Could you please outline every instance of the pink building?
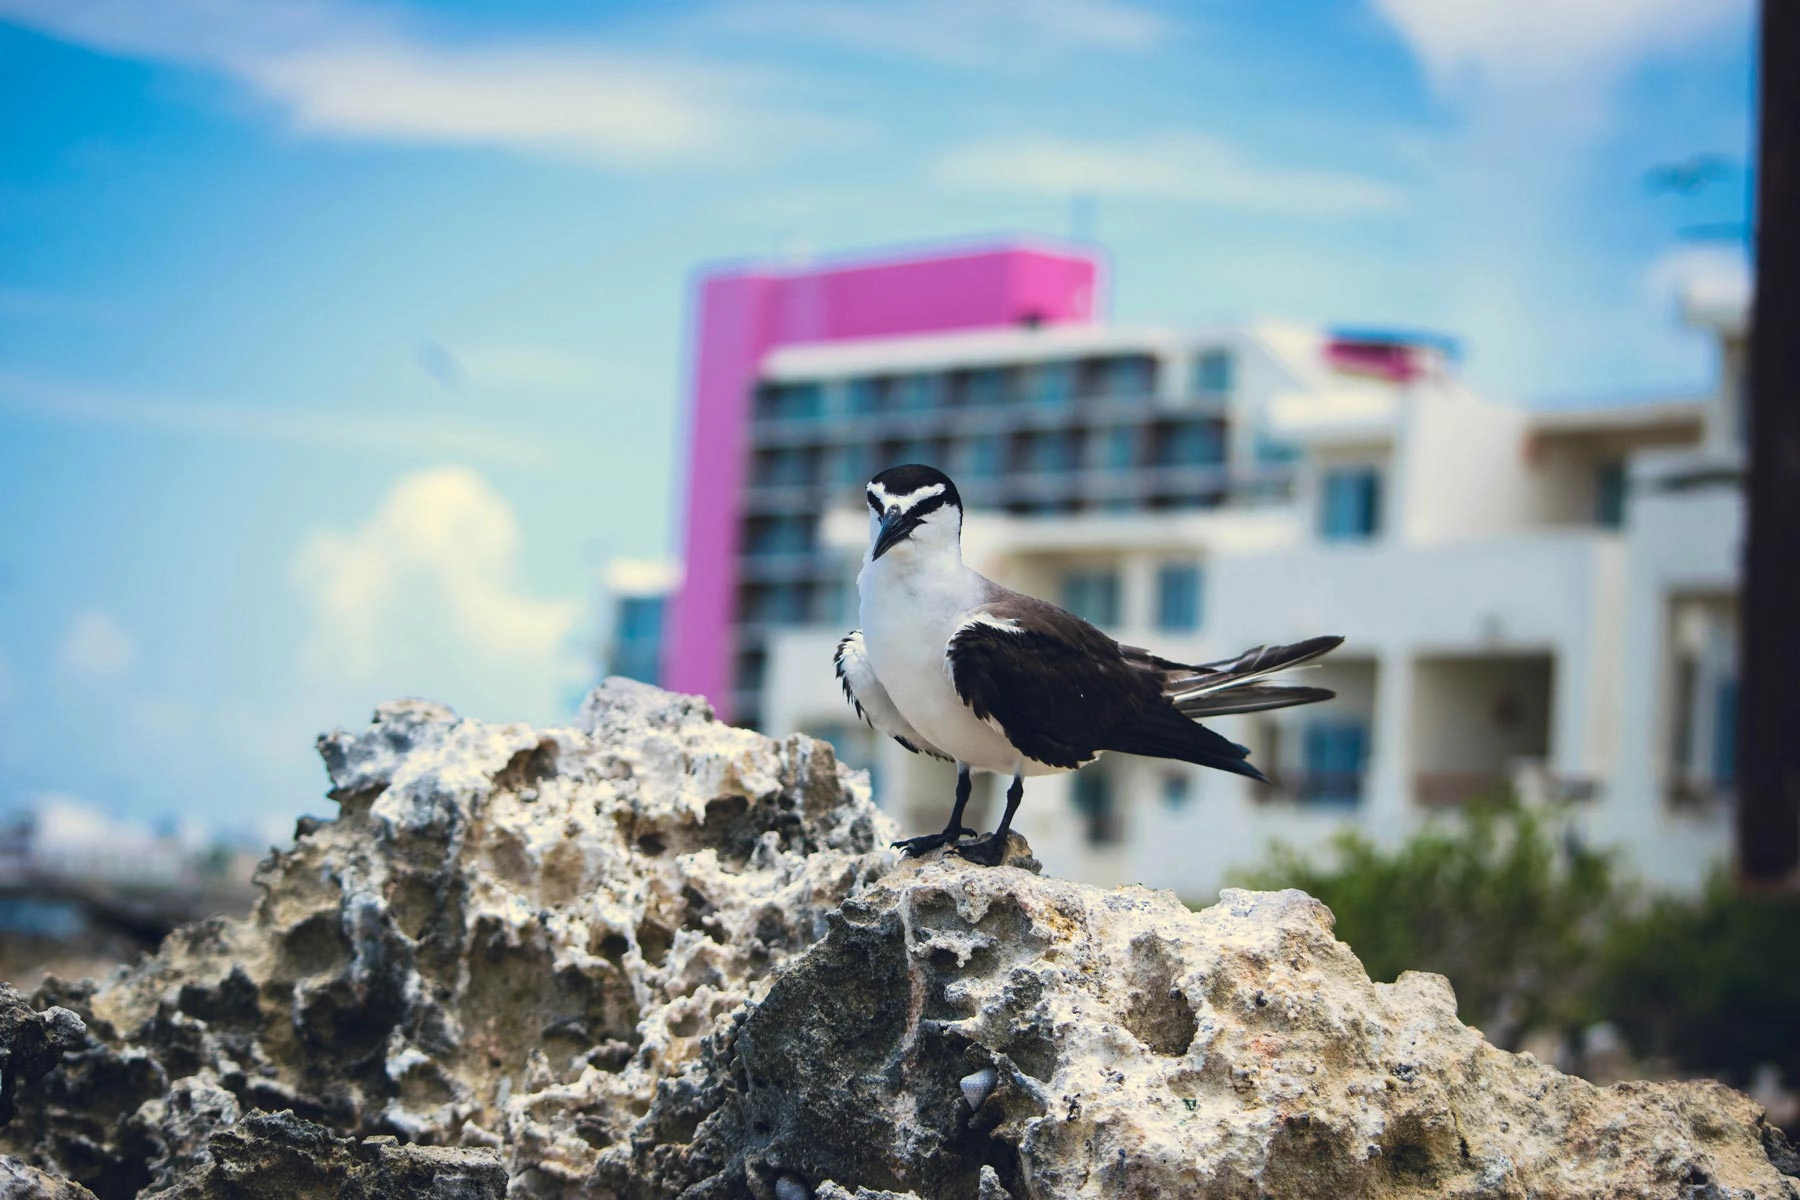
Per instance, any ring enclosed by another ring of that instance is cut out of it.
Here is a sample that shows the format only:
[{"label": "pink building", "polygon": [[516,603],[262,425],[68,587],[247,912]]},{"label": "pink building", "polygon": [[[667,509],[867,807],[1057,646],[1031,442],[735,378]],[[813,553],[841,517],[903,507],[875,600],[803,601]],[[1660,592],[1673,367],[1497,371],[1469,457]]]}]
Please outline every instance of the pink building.
[{"label": "pink building", "polygon": [[[803,343],[844,342],[905,335],[1092,321],[1101,267],[1090,253],[1013,244],[976,249],[919,253],[808,269],[746,269],[707,274],[700,282],[697,327],[694,338],[682,586],[675,599],[664,659],[664,686],[707,696],[725,718],[753,721],[760,617],[742,611],[744,552],[750,539],[784,539],[803,560],[823,497],[793,488],[790,512],[747,512],[746,503],[753,453],[750,422],[761,406],[804,439],[804,429],[835,415],[822,395],[762,385],[762,362],[774,349]],[[868,455],[840,454],[830,484],[839,485],[889,465],[873,447]],[[832,596],[830,581],[816,583],[818,597]]]}]

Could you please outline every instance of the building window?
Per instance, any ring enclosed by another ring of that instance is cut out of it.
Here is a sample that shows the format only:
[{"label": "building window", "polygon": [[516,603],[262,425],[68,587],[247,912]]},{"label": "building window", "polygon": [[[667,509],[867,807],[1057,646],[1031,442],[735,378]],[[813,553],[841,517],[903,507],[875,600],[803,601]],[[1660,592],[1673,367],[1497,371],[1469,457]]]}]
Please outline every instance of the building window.
[{"label": "building window", "polygon": [[974,477],[991,477],[1001,475],[1006,468],[1005,441],[999,435],[986,434],[971,437],[961,450],[966,473]]},{"label": "building window", "polygon": [[824,413],[824,390],[822,384],[815,382],[764,384],[758,391],[758,412],[762,417],[773,420],[804,420],[817,418]]},{"label": "building window", "polygon": [[610,667],[611,673],[653,684],[660,683],[660,658],[665,600],[664,596],[628,596],[620,599],[617,606]]},{"label": "building window", "polygon": [[755,461],[753,475],[755,483],[766,486],[805,486],[815,481],[815,462],[813,454],[807,449],[788,447],[759,453]]},{"label": "building window", "polygon": [[1328,540],[1364,540],[1374,537],[1381,529],[1381,474],[1373,467],[1329,469],[1322,477],[1321,535]]},{"label": "building window", "polygon": [[1085,840],[1091,845],[1103,845],[1114,844],[1120,840],[1120,822],[1109,773],[1101,764],[1091,764],[1075,773],[1070,790],[1073,806],[1083,819]]},{"label": "building window", "polygon": [[1189,773],[1171,771],[1163,775],[1161,790],[1164,806],[1172,811],[1184,808],[1192,798],[1193,780]]},{"label": "building window", "polygon": [[1623,529],[1625,517],[1627,476],[1624,462],[1614,460],[1600,464],[1595,470],[1595,499],[1594,520],[1597,525],[1606,529]]},{"label": "building window", "polygon": [[745,547],[747,554],[756,557],[807,553],[813,549],[815,529],[812,519],[805,515],[783,516],[752,519],[748,524]]},{"label": "building window", "polygon": [[1360,720],[1344,718],[1316,718],[1306,724],[1302,741],[1303,757],[1303,774],[1296,791],[1298,800],[1310,803],[1353,805],[1360,802],[1367,762],[1369,735],[1368,726]]},{"label": "building window", "polygon": [[851,413],[862,414],[878,412],[883,406],[883,397],[886,381],[875,378],[857,378],[849,380],[846,387],[848,409]]},{"label": "building window", "polygon": [[1714,784],[1722,790],[1729,790],[1735,785],[1735,765],[1737,745],[1736,732],[1739,688],[1737,679],[1728,677],[1718,681],[1714,688],[1714,718],[1712,756],[1712,774]]},{"label": "building window", "polygon": [[893,382],[890,394],[892,398],[891,408],[902,411],[925,411],[939,406],[942,402],[943,382],[942,376],[934,373],[919,373],[900,377]]},{"label": "building window", "polygon": [[1229,351],[1215,350],[1202,353],[1195,359],[1193,374],[1193,389],[1197,394],[1207,396],[1222,396],[1230,393],[1233,381],[1233,358]]},{"label": "building window", "polygon": [[1074,365],[1066,362],[1047,362],[1032,365],[1024,372],[1023,387],[1026,401],[1032,404],[1051,407],[1067,404],[1074,396]]},{"label": "building window", "polygon": [[1022,470],[1030,472],[1068,472],[1076,467],[1075,441],[1073,433],[1065,430],[1049,430],[1021,435],[1020,445],[1020,465]]},{"label": "building window", "polygon": [[1190,632],[1198,629],[1201,623],[1202,603],[1202,573],[1199,564],[1165,564],[1158,570],[1156,624],[1159,630],[1171,632]]},{"label": "building window", "polygon": [[962,403],[974,407],[990,407],[1006,404],[1009,398],[1008,373],[1005,368],[981,368],[969,372],[964,376],[962,386]]},{"label": "building window", "polygon": [[889,443],[886,448],[883,469],[901,465],[918,464],[937,466],[940,461],[940,446],[930,439],[907,439]]},{"label": "building window", "polygon": [[1062,606],[1070,612],[1095,625],[1105,627],[1117,625],[1119,613],[1119,579],[1115,570],[1079,570],[1065,573],[1062,579],[1061,594]]},{"label": "building window", "polygon": [[1096,373],[1096,394],[1102,398],[1123,399],[1145,398],[1153,394],[1155,386],[1155,364],[1153,359],[1144,355],[1128,355],[1100,360]]},{"label": "building window", "polygon": [[865,483],[870,476],[867,465],[867,453],[862,443],[835,447],[829,453],[829,479],[833,484],[846,486]]},{"label": "building window", "polygon": [[1215,420],[1173,422],[1162,430],[1156,445],[1156,465],[1167,466],[1215,465],[1224,461],[1224,434],[1223,423]]},{"label": "building window", "polygon": [[1136,466],[1137,429],[1131,426],[1119,426],[1107,430],[1104,438],[1103,465],[1110,470],[1130,470]]}]

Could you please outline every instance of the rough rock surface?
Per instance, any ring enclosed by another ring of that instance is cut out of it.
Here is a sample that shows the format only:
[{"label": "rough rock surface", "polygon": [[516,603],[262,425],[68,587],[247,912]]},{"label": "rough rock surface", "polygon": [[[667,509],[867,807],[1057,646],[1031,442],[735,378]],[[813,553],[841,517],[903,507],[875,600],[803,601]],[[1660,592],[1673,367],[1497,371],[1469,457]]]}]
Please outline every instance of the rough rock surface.
[{"label": "rough rock surface", "polygon": [[0,1200],[94,1200],[93,1193],[75,1183],[41,1171],[9,1156],[0,1155]]},{"label": "rough rock surface", "polygon": [[[718,1109],[698,1120],[689,1150],[670,1155],[666,1137],[637,1166],[650,1183],[633,1188],[622,1171],[601,1178],[629,1196],[771,1194],[785,1177],[830,1196],[1011,1197],[1800,1197],[1774,1164],[1786,1145],[1750,1099],[1713,1083],[1593,1085],[1524,1056],[1497,1050],[1455,1019],[1455,999],[1442,976],[1408,972],[1393,984],[1372,984],[1349,948],[1333,938],[1330,911],[1306,894],[1228,891],[1214,907],[1193,914],[1168,894],[1132,888],[1109,891],[941,860],[905,865],[845,903],[822,943],[786,969],[737,1029],[720,1067],[734,1079]],[[959,1082],[991,1068],[994,1088],[972,1111]],[[660,1096],[646,1127],[670,1104]]]},{"label": "rough rock surface", "polygon": [[624,1136],[661,1087],[675,1086],[696,1068],[706,1039],[767,989],[772,970],[823,935],[826,913],[890,862],[888,825],[826,745],[800,736],[780,743],[714,722],[704,702],[613,679],[591,696],[573,730],[464,721],[443,707],[413,700],[384,706],[365,730],[320,739],[340,817],[303,823],[295,848],[264,863],[259,880],[266,891],[247,922],[206,921],[173,934],[158,953],[100,985],[46,983],[36,1002],[66,1006],[87,1021],[87,1040],[26,1097],[0,1148],[80,1181],[105,1200],[165,1189],[212,1162],[211,1134],[253,1110],[289,1110],[336,1133],[485,1148],[508,1167],[515,1196],[578,1195],[601,1150]]},{"label": "rough rock surface", "polygon": [[1798,1199],[1795,1155],[1748,1098],[1712,1084],[1595,1086],[1491,1046],[1455,1020],[1455,997],[1436,975],[1372,984],[1319,903],[1299,893],[1231,893],[1201,914],[1146,889],[1101,890],[1042,878],[1025,866],[983,869],[949,857],[902,863],[880,846],[893,832],[826,746],[801,737],[778,742],[716,724],[701,703],[610,680],[571,730],[483,724],[418,701],[385,706],[365,731],[322,739],[340,818],[306,824],[295,848],[264,866],[265,895],[248,921],[195,925],[105,984],[46,984],[33,1005],[64,1005],[70,1018],[15,1013],[6,1029],[58,1027],[71,1046],[44,1078],[23,1084],[0,1150],[83,1183],[102,1199],[308,1196],[613,1197],[623,1200],[1020,1200],[1055,1197],[1665,1197]]}]

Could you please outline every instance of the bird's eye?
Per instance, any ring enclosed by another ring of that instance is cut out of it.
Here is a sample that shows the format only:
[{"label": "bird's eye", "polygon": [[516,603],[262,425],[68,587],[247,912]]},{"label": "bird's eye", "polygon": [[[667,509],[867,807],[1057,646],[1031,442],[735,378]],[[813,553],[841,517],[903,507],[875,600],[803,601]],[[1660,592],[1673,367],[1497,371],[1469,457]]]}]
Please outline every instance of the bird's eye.
[{"label": "bird's eye", "polygon": [[866,499],[868,504],[873,511],[880,514],[881,508],[881,504],[878,498],[872,493],[866,493]]}]

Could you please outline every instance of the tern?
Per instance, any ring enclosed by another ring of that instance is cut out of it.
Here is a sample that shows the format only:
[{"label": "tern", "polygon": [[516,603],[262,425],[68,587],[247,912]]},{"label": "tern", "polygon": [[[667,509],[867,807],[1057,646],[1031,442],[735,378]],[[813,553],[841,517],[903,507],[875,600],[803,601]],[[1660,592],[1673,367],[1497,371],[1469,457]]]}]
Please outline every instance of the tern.
[{"label": "tern", "polygon": [[[866,485],[871,540],[858,577],[861,627],[839,641],[834,664],[847,699],[863,720],[910,751],[956,764],[955,804],[944,831],[894,843],[913,857],[947,845],[962,857],[986,865],[1000,864],[1026,777],[1073,771],[1108,751],[1184,761],[1268,782],[1248,760],[1248,750],[1200,724],[1198,718],[1279,708],[1331,699],[1332,691],[1271,681],[1272,673],[1321,657],[1344,640],[1328,635],[1288,645],[1255,647],[1228,661],[1182,664],[1116,641],[1063,608],[1000,586],[965,565],[961,552],[963,506],[953,481],[933,467],[914,464],[884,470]],[[1004,815],[992,835],[960,843],[976,832],[961,825],[975,769],[1011,777]]]}]

